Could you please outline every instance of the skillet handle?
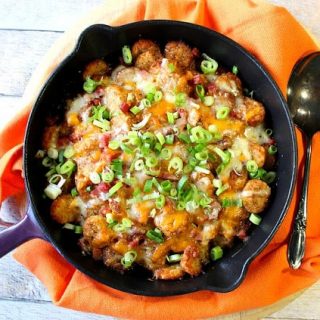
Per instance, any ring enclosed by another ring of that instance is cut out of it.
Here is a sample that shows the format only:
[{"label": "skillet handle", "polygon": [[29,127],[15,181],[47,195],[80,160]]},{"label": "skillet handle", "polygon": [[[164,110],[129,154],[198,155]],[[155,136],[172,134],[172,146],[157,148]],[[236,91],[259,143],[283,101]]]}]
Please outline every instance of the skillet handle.
[{"label": "skillet handle", "polygon": [[17,247],[21,244],[31,239],[36,238],[41,238],[46,240],[45,236],[36,222],[31,218],[32,214],[32,210],[30,204],[29,204],[27,209],[27,213],[23,219],[19,223],[4,230],[0,232],[0,258],[2,257]]}]

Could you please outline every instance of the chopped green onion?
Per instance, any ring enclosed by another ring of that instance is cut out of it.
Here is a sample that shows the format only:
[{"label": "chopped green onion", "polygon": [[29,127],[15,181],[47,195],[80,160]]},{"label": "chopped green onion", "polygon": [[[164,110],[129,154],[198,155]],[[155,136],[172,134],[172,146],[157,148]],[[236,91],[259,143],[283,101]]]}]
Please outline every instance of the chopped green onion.
[{"label": "chopped green onion", "polygon": [[106,168],[103,172],[102,170],[101,177],[102,181],[105,182],[109,183],[113,181],[115,175],[113,171],[109,168]]},{"label": "chopped green onion", "polygon": [[180,140],[185,143],[188,144],[191,142],[190,139],[189,135],[185,133],[180,133],[178,136],[179,140]]},{"label": "chopped green onion", "polygon": [[176,207],[176,209],[180,211],[185,209],[186,205],[185,202],[179,201]]},{"label": "chopped green onion", "polygon": [[161,152],[162,146],[159,142],[157,142],[154,147],[154,150],[160,152]]},{"label": "chopped green onion", "polygon": [[162,243],[164,240],[162,233],[159,229],[155,228],[154,230],[148,230],[146,234],[147,238],[148,238],[153,241],[157,243]]},{"label": "chopped green onion", "polygon": [[149,108],[151,106],[151,102],[147,99],[142,99],[140,103],[141,106],[142,104],[143,108]]},{"label": "chopped green onion", "polygon": [[123,226],[127,229],[131,228],[132,224],[133,224],[131,220],[127,218],[123,218],[121,222]]},{"label": "chopped green onion", "polygon": [[73,147],[71,146],[67,146],[63,153],[63,156],[68,159],[72,157],[75,153],[75,151]]},{"label": "chopped green onion", "polygon": [[172,74],[175,70],[175,65],[173,63],[169,63],[168,66],[169,69]]},{"label": "chopped green onion", "polygon": [[149,215],[152,219],[153,218],[156,216],[156,209],[154,208],[150,211]]},{"label": "chopped green onion", "polygon": [[53,148],[49,148],[47,153],[49,158],[53,159],[57,159],[59,154],[57,149]]},{"label": "chopped green onion", "polygon": [[173,263],[181,261],[182,255],[183,254],[174,254],[170,255],[167,255],[166,258],[169,263]]},{"label": "chopped green onion", "polygon": [[157,158],[153,156],[148,156],[150,157],[146,157],[146,166],[150,168],[151,168],[155,167],[158,163],[158,162]]},{"label": "chopped green onion", "polygon": [[161,101],[163,96],[162,92],[160,91],[156,91],[154,95],[154,101],[157,102]]},{"label": "chopped green onion", "polygon": [[134,167],[136,171],[140,171],[144,169],[144,163],[142,159],[138,159],[135,163]]},{"label": "chopped green onion", "polygon": [[172,145],[174,142],[174,136],[172,133],[171,135],[167,135],[165,139],[165,143],[168,144]]},{"label": "chopped green onion", "polygon": [[257,163],[253,160],[249,160],[248,162],[247,160],[246,167],[247,171],[250,173],[254,173],[258,171],[258,167]]},{"label": "chopped green onion", "polygon": [[200,151],[202,152],[198,152],[195,154],[195,158],[200,161],[207,160],[208,158],[208,152],[206,151]]},{"label": "chopped green onion", "polygon": [[185,105],[187,97],[188,96],[184,93],[178,93],[177,95],[176,93],[175,99],[175,103],[177,106],[181,106]]},{"label": "chopped green onion", "polygon": [[210,256],[213,261],[215,261],[223,257],[223,250],[220,246],[216,246],[212,248],[210,252]]},{"label": "chopped green onion", "polygon": [[71,230],[73,231],[75,229],[75,225],[70,223],[65,223],[63,226],[64,229]]},{"label": "chopped green onion", "polygon": [[232,73],[236,75],[238,74],[238,68],[235,64],[232,68]]},{"label": "chopped green onion", "polygon": [[183,167],[183,163],[182,159],[178,157],[175,157],[171,159],[168,166],[168,170],[171,171],[171,169],[175,170],[177,173],[182,171]]},{"label": "chopped green onion", "polygon": [[231,153],[227,150],[228,151],[224,151],[217,147],[216,147],[213,149],[216,154],[221,158],[223,164],[227,164],[229,163],[231,158]]},{"label": "chopped green onion", "polygon": [[121,223],[117,223],[115,224],[111,224],[113,225],[112,229],[117,232],[123,232],[127,230],[127,228]]},{"label": "chopped green onion", "polygon": [[151,104],[154,100],[154,94],[152,93],[148,93],[146,94],[146,98],[149,102],[150,101]]},{"label": "chopped green onion", "polygon": [[160,158],[165,160],[169,160],[170,159],[172,155],[172,151],[171,150],[167,148],[163,148],[160,153]]},{"label": "chopped green onion", "polygon": [[59,153],[58,159],[59,163],[62,163],[64,160],[64,150],[60,150]]},{"label": "chopped green onion", "polygon": [[216,109],[216,118],[220,120],[225,119],[228,117],[230,110],[230,108],[225,106],[221,106]]},{"label": "chopped green onion", "polygon": [[204,105],[209,107],[212,106],[214,103],[214,97],[212,96],[205,96],[203,100],[203,103],[206,104]]},{"label": "chopped green onion", "polygon": [[174,124],[175,122],[175,118],[173,113],[169,112],[167,112],[167,117],[169,125],[170,124]]},{"label": "chopped green onion", "polygon": [[223,208],[230,207],[242,207],[242,200],[240,199],[233,199],[225,198],[221,200],[221,204]]},{"label": "chopped green onion", "polygon": [[89,192],[91,192],[93,188],[90,184],[89,186],[86,187],[86,191]]},{"label": "chopped green onion", "polygon": [[197,127],[193,127],[190,131],[191,134],[190,139],[191,141],[197,143],[206,143],[210,142],[212,138],[212,134],[208,131],[200,126],[195,126]]},{"label": "chopped green onion", "polygon": [[249,217],[249,221],[256,225],[259,225],[261,223],[262,219],[259,215],[252,213],[251,214]]},{"label": "chopped green onion", "polygon": [[77,234],[82,234],[83,232],[83,227],[81,226],[75,226],[74,233]]},{"label": "chopped green onion", "polygon": [[262,176],[262,180],[266,182],[267,184],[271,184],[276,178],[276,173],[274,171],[270,171],[268,172]]},{"label": "chopped green onion", "polygon": [[44,190],[44,194],[49,198],[52,200],[56,199],[62,192],[61,187],[60,189],[57,185],[53,184],[50,183]]},{"label": "chopped green onion", "polygon": [[99,184],[101,182],[101,178],[99,174],[96,172],[91,172],[89,177],[91,182],[94,184]]},{"label": "chopped green onion", "polygon": [[111,150],[115,150],[119,148],[120,146],[120,142],[116,140],[113,140],[109,142],[108,146]]},{"label": "chopped green onion", "polygon": [[89,77],[88,77],[84,83],[83,86],[84,91],[88,92],[86,93],[90,93],[94,92],[97,87],[100,83],[95,81]]},{"label": "chopped green onion", "polygon": [[153,180],[151,179],[147,180],[146,181],[144,187],[144,192],[151,192],[153,184]]},{"label": "chopped green onion", "polygon": [[257,171],[253,172],[249,172],[249,176],[252,178],[257,179],[262,179],[266,173],[267,173],[265,169],[261,168],[260,167]]},{"label": "chopped green onion", "polygon": [[114,222],[115,220],[114,221],[112,213],[107,213],[106,216],[106,220],[108,224],[110,224]]},{"label": "chopped green onion", "polygon": [[210,174],[211,172],[210,170],[199,166],[195,166],[194,170],[197,172],[206,174]]},{"label": "chopped green onion", "polygon": [[72,173],[76,167],[75,163],[71,160],[67,160],[64,164],[61,165],[60,169],[60,173],[63,174],[68,174],[68,175]]},{"label": "chopped green onion", "polygon": [[188,180],[188,176],[184,175],[186,176],[182,176],[179,181],[177,185],[177,189],[179,190],[183,189],[183,188]]},{"label": "chopped green onion", "polygon": [[130,111],[135,115],[142,111],[144,109],[138,106],[135,106],[130,109]]},{"label": "chopped green onion", "polygon": [[199,204],[196,201],[192,200],[190,202],[189,200],[186,204],[186,211],[190,213],[194,213],[197,208],[199,208]]},{"label": "chopped green onion", "polygon": [[101,128],[102,130],[106,131],[110,129],[110,122],[107,120],[100,120],[102,121],[97,120],[93,120],[92,124],[96,126],[97,127]]},{"label": "chopped green onion", "polygon": [[111,169],[114,173],[116,178],[117,177],[122,176],[123,169],[122,168],[123,164],[122,160],[118,159],[114,159],[115,160],[112,160],[111,165]]},{"label": "chopped green onion", "polygon": [[54,162],[52,161],[54,160],[48,157],[44,157],[46,158],[43,158],[42,163],[43,166],[47,168],[51,167],[52,166]]},{"label": "chopped green onion", "polygon": [[201,70],[204,74],[211,74],[215,73],[218,67],[218,63],[214,60],[212,59],[210,60],[204,60],[202,61],[200,66]]},{"label": "chopped green onion", "polygon": [[121,264],[125,267],[123,268],[128,268],[132,266],[133,262],[136,260],[137,256],[137,252],[133,250],[129,250],[131,251],[126,252],[122,258],[121,260]]},{"label": "chopped green onion", "polygon": [[223,185],[216,190],[216,195],[218,196],[228,189],[229,189],[229,185],[228,184],[224,184],[226,185]]},{"label": "chopped green onion", "polygon": [[162,146],[165,142],[165,139],[162,133],[161,132],[157,132],[159,133],[156,133],[156,136]]},{"label": "chopped green onion", "polygon": [[72,197],[74,197],[78,195],[79,194],[75,186],[74,188],[72,188],[70,192]]},{"label": "chopped green onion", "polygon": [[197,96],[202,100],[200,101],[204,101],[205,91],[204,87],[202,86],[204,85],[199,84],[197,85],[196,86],[196,92]]},{"label": "chopped green onion", "polygon": [[124,143],[122,143],[124,142],[120,143],[120,146],[121,150],[128,154],[133,154],[133,150]]},{"label": "chopped green onion", "polygon": [[44,157],[45,155],[45,151],[43,150],[38,150],[35,156],[36,158],[40,159]]},{"label": "chopped green onion", "polygon": [[162,181],[160,185],[162,186],[160,187],[164,190],[162,191],[169,192],[170,192],[171,188],[172,190],[172,185],[171,181],[167,180],[163,180],[165,181]]},{"label": "chopped green onion", "polygon": [[273,132],[273,130],[269,128],[270,129],[266,129],[265,132],[268,136],[271,136]]},{"label": "chopped green onion", "polygon": [[158,198],[159,197],[159,193],[157,192],[152,192],[154,193],[144,195],[142,198],[142,200],[146,201],[149,200],[154,200]]},{"label": "chopped green onion", "polygon": [[122,47],[122,53],[123,59],[126,65],[127,64],[131,64],[132,62],[132,54],[129,46],[126,45]]},{"label": "chopped green onion", "polygon": [[123,185],[124,184],[120,181],[118,182],[111,188],[110,189],[108,193],[109,196],[111,196],[117,192]]},{"label": "chopped green onion", "polygon": [[216,188],[221,188],[222,186],[222,181],[218,179],[213,179],[213,186]]},{"label": "chopped green onion", "polygon": [[161,194],[160,195],[156,200],[156,208],[160,209],[164,207],[165,201],[165,196]]},{"label": "chopped green onion", "polygon": [[277,147],[274,145],[270,145],[268,149],[268,153],[271,155],[273,155],[277,153]]}]

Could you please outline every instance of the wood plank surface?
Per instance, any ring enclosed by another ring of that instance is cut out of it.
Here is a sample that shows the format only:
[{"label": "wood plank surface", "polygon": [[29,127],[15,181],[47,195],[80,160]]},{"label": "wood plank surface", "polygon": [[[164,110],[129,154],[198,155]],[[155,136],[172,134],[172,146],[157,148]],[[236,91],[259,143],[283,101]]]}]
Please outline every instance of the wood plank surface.
[{"label": "wood plank surface", "polygon": [[[42,0],[38,1],[30,0],[1,0],[0,6],[0,129],[19,109],[21,100],[20,98],[31,75],[42,57],[60,36],[62,32],[68,28],[95,6],[105,1],[102,0]],[[0,320],[35,319],[67,319],[76,320],[80,319],[93,320],[103,319],[110,320],[115,318],[82,313],[53,306],[45,288],[42,283],[20,265],[9,254],[0,260]],[[320,282],[307,290],[297,299],[279,311],[264,319],[320,320]],[[269,0],[271,2],[285,7],[315,35],[320,40],[320,0],[295,1],[291,0]],[[229,317],[227,319],[254,319],[243,312]]]}]

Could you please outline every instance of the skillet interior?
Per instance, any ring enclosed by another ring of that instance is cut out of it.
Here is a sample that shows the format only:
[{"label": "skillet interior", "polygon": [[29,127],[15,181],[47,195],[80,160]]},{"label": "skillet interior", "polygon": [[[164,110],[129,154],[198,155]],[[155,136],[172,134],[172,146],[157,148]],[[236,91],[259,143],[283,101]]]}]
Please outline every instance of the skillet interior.
[{"label": "skillet interior", "polygon": [[[257,61],[236,43],[214,31],[195,25],[173,21],[154,20],[135,23],[115,28],[102,25],[91,26],[82,33],[75,51],[61,64],[46,83],[34,107],[29,119],[25,141],[24,159],[26,181],[35,217],[46,235],[60,253],[74,266],[91,277],[107,285],[123,291],[141,295],[162,296],[181,294],[204,289],[225,292],[235,289],[244,278],[249,262],[266,246],[281,223],[291,199],[295,179],[296,163],[296,145],[293,127],[284,99],[275,83]],[[247,88],[254,91],[254,98],[265,105],[270,125],[274,130],[274,136],[278,145],[278,164],[277,169],[278,181],[273,191],[273,197],[260,226],[252,230],[249,241],[238,245],[228,252],[223,259],[208,267],[205,273],[193,279],[189,278],[177,281],[150,281],[150,274],[140,269],[121,275],[88,257],[82,256],[75,236],[62,230],[60,225],[54,224],[49,215],[49,203],[42,198],[44,180],[34,156],[41,143],[41,136],[45,123],[44,119],[49,115],[62,116],[66,98],[73,97],[82,90],[81,70],[85,64],[96,58],[106,57],[106,61],[116,63],[123,45],[132,43],[140,37],[154,39],[161,45],[170,40],[182,40],[208,54],[229,69],[234,65],[238,65],[240,77]]]}]

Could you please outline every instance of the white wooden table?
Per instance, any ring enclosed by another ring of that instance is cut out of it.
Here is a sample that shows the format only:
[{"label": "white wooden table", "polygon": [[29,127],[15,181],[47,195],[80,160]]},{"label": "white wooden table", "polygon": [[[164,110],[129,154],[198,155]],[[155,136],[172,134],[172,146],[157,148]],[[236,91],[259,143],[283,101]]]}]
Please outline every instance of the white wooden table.
[{"label": "white wooden table", "polygon": [[[102,3],[102,0],[0,0],[0,127],[18,111],[21,96],[28,81],[39,60],[61,34],[79,18],[96,5]],[[79,319],[93,320],[114,318],[82,313],[59,308],[52,304],[44,286],[31,274],[13,260],[10,253],[0,260],[0,320],[35,319]],[[320,319],[320,281],[301,296],[282,310],[272,315],[266,319]],[[316,38],[320,40],[320,0],[307,0],[303,1],[285,0],[271,0],[271,2],[284,6],[313,33]]]}]

